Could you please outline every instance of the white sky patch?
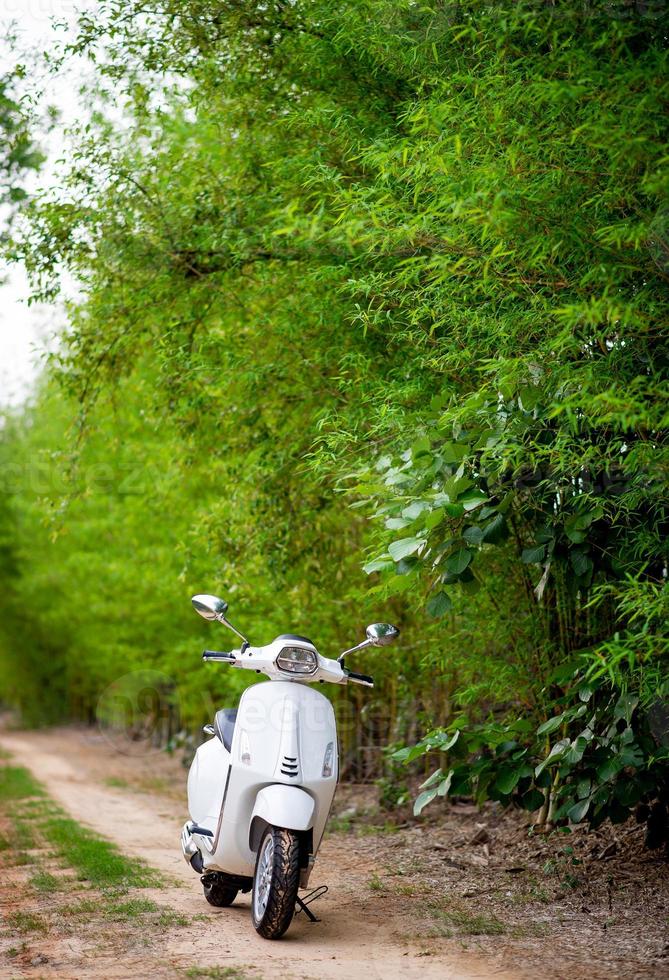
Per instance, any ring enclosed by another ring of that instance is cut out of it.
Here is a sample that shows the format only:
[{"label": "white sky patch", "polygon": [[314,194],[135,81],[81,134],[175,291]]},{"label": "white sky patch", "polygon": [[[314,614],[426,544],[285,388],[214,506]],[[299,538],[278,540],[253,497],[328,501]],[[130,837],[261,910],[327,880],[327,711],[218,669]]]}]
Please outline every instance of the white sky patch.
[{"label": "white sky patch", "polygon": [[[67,146],[66,130],[75,123],[83,108],[79,102],[79,88],[90,74],[84,59],[70,59],[66,70],[57,77],[50,76],[45,66],[39,67],[39,56],[74,35],[77,12],[95,5],[93,0],[0,0],[0,72],[5,73],[21,61],[30,69],[20,92],[35,98],[39,111],[51,105],[59,112],[59,121],[49,134],[34,132],[35,140],[47,155],[47,161],[39,174],[30,177],[24,185],[29,192],[39,191],[55,182],[58,171],[58,159],[65,154]],[[27,304],[30,289],[25,272],[17,266],[7,267],[0,266],[0,276],[5,282],[0,287],[0,407],[20,405],[29,395],[42,365],[46,351],[55,347],[56,338],[66,327],[66,315],[61,305]],[[17,39],[16,49],[12,50],[4,40],[11,27]]]}]

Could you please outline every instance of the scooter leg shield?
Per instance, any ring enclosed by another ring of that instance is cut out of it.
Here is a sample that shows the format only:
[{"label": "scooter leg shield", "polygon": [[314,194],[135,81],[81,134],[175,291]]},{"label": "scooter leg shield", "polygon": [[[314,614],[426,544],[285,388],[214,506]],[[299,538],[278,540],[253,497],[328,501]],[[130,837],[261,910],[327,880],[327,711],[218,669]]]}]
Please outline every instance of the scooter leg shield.
[{"label": "scooter leg shield", "polygon": [[265,827],[270,825],[296,831],[307,831],[313,827],[314,819],[315,801],[306,791],[298,787],[281,784],[274,784],[261,789],[257,795],[250,822],[249,843],[251,851],[257,851]]}]

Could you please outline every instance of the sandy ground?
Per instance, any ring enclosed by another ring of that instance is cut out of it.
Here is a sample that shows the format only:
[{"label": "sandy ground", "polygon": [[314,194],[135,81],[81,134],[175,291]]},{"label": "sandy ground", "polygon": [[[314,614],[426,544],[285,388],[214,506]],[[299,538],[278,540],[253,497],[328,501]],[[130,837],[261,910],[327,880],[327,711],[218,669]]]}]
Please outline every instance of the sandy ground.
[{"label": "sandy ground", "polygon": [[[185,976],[187,968],[245,967],[261,978],[334,978],[381,980],[398,977],[419,980],[516,980],[536,976],[534,969],[522,970],[507,946],[489,950],[484,958],[464,951],[458,938],[431,937],[429,946],[416,930],[411,902],[369,886],[385,873],[383,842],[336,833],[325,838],[312,879],[312,885],[327,884],[330,892],[315,907],[322,921],[312,925],[299,915],[282,942],[268,942],[257,936],[250,922],[249,896],[239,896],[231,909],[214,909],[204,901],[198,879],[182,860],[179,842],[180,829],[187,816],[185,802],[185,769],[164,754],[117,743],[97,731],[64,729],[39,732],[13,732],[0,734],[0,746],[11,753],[15,762],[30,769],[56,801],[75,818],[116,843],[129,856],[135,855],[170,877],[174,886],[150,894],[163,904],[190,915],[204,915],[187,929],[169,932],[158,953],[150,948],[123,958],[122,943],[116,965],[98,965],[94,958],[82,960],[75,936],[64,948],[50,952],[48,968],[17,975],[69,978]],[[0,977],[17,977],[16,970],[3,972]]]}]

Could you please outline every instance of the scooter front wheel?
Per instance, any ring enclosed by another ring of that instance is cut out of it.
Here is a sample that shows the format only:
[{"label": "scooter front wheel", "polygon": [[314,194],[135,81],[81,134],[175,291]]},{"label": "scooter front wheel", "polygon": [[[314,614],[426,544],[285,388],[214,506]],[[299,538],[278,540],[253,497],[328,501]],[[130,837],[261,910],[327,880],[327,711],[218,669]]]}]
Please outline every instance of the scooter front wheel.
[{"label": "scooter front wheel", "polygon": [[278,939],[285,933],[293,917],[299,887],[299,836],[295,831],[269,826],[263,835],[257,855],[253,887],[252,914],[254,927],[261,936],[268,939]]}]

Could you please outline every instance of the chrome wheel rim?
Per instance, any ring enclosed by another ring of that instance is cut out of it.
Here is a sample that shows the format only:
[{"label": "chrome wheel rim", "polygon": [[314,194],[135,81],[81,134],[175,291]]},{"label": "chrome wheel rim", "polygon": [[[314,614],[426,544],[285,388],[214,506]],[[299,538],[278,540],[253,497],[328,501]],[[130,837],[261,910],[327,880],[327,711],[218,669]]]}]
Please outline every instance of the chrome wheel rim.
[{"label": "chrome wheel rim", "polygon": [[255,920],[259,922],[263,917],[268,903],[273,869],[274,847],[273,837],[270,833],[265,839],[259,859],[255,877],[255,883],[253,899]]}]

